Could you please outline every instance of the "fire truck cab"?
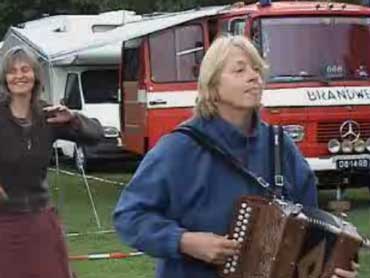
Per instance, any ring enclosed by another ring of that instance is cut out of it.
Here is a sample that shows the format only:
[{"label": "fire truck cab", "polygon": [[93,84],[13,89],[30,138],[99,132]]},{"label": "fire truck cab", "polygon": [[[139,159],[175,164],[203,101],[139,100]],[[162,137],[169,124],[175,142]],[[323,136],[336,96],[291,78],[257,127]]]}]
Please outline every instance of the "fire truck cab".
[{"label": "fire truck cab", "polygon": [[366,7],[338,3],[316,2],[278,2],[270,4],[233,5],[224,7],[214,14],[201,17],[156,31],[123,43],[121,67],[121,113],[122,143],[127,150],[144,155],[158,140],[161,136],[169,132],[178,124],[191,116],[196,96],[196,84],[200,62],[211,41],[218,35],[223,33],[240,34],[250,38],[270,67],[263,96],[263,107],[261,113],[264,120],[272,124],[282,125],[287,133],[295,141],[317,176],[319,188],[357,187],[368,186],[370,182],[370,10]]}]

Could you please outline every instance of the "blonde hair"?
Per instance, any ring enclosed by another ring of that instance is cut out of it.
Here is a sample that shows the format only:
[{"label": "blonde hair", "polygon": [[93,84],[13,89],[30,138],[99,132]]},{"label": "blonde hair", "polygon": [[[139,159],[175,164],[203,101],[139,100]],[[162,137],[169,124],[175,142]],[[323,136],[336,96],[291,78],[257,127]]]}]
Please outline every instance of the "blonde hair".
[{"label": "blonde hair", "polygon": [[35,55],[30,51],[26,48],[22,46],[15,46],[6,51],[3,57],[0,73],[0,87],[2,98],[6,101],[11,102],[11,96],[6,79],[6,74],[9,73],[14,64],[19,61],[28,63],[34,71],[35,81],[34,86],[32,90],[31,104],[32,108],[37,108],[43,85],[41,75],[41,67]]},{"label": "blonde hair", "polygon": [[258,51],[252,43],[246,37],[238,35],[234,36],[229,35],[219,37],[213,42],[207,51],[201,63],[198,81],[198,95],[194,111],[195,115],[209,118],[218,115],[217,102],[219,97],[217,93],[217,87],[219,82],[220,76],[232,47],[237,47],[243,50],[250,58],[253,64],[252,66],[257,69],[257,71],[263,79],[268,67],[259,54]]}]

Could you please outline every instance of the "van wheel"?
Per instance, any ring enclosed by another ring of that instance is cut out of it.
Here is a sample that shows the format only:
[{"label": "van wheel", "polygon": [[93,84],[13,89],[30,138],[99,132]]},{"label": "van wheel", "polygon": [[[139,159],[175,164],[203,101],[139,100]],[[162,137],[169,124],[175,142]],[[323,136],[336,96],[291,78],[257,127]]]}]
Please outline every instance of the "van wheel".
[{"label": "van wheel", "polygon": [[84,148],[84,147],[77,145],[74,151],[73,159],[74,161],[75,168],[79,171],[83,170],[81,169],[83,168],[86,172],[87,165],[87,161],[86,152]]}]

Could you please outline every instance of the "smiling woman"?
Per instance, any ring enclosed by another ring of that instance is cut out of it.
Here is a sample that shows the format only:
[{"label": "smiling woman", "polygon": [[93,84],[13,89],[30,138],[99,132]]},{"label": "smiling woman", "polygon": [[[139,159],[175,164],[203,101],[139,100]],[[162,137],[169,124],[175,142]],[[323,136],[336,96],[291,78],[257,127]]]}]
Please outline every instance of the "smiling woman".
[{"label": "smiling woman", "polygon": [[35,75],[31,65],[27,62],[20,61],[16,61],[12,66],[12,67],[6,74],[6,80],[8,87],[9,91],[13,94],[21,95],[25,96],[30,95],[31,97],[32,90],[34,86],[35,80]]},{"label": "smiling woman", "polygon": [[0,77],[1,93],[7,102],[9,102],[13,94],[15,98],[19,93],[19,97],[25,101],[30,103],[33,110],[37,110],[36,108],[41,92],[41,68],[34,55],[24,48],[18,47],[18,46],[8,50],[4,55],[2,66],[2,74]]},{"label": "smiling woman", "polygon": [[[99,123],[72,112],[64,106],[50,106],[39,100],[42,84],[39,64],[32,54],[26,49],[16,46],[5,53],[0,78],[1,86],[0,97],[0,198],[0,269],[0,277],[12,277],[67,278],[71,277],[63,235],[57,216],[50,202],[46,175],[54,141],[59,138],[87,143],[95,143],[102,137],[103,132]],[[22,264],[16,264],[22,256]]]}]

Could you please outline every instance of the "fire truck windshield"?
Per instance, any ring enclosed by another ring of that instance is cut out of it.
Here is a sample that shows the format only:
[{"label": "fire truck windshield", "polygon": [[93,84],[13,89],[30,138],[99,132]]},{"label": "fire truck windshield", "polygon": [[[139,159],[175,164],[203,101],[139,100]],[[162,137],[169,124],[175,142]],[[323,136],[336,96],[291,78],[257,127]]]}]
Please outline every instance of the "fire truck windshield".
[{"label": "fire truck windshield", "polygon": [[253,23],[252,38],[270,67],[267,83],[282,82],[299,82],[311,80],[323,81],[340,80],[365,80],[370,79],[370,18],[364,17],[289,17],[283,18],[263,18]]}]

